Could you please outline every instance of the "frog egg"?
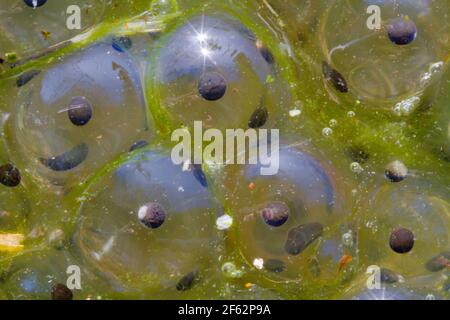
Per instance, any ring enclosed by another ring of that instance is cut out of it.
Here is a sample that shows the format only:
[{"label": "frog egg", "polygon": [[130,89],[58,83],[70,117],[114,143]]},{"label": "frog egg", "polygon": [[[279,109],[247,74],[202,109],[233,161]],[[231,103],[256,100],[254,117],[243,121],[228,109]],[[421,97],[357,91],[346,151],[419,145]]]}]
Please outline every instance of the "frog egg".
[{"label": "frog egg", "polygon": [[75,234],[75,243],[78,253],[118,290],[125,292],[156,292],[163,294],[182,294],[203,285],[217,255],[216,209],[208,190],[195,176],[192,170],[186,170],[173,164],[169,156],[159,151],[144,152],[135,155],[115,169],[111,170],[99,179],[97,183],[88,190],[89,198],[81,206],[79,212],[80,218]]},{"label": "frog egg", "polygon": [[289,103],[289,90],[281,90],[283,81],[279,81],[274,58],[246,27],[234,19],[227,16],[213,16],[203,15],[192,19],[177,28],[163,40],[155,63],[148,68],[146,83],[147,89],[153,100],[160,100],[155,104],[150,106],[157,118],[163,113],[170,119],[175,126],[185,125],[190,126],[195,121],[203,121],[206,126],[220,129],[231,128],[261,127],[274,115],[274,109]]},{"label": "frog egg", "polygon": [[[420,80],[426,76],[438,80],[438,73],[431,74],[430,69],[437,63],[446,63],[448,59],[448,45],[447,40],[450,34],[449,21],[446,16],[449,6],[447,1],[369,1],[345,2],[338,1],[326,8],[320,23],[320,49],[323,55],[323,60],[328,62],[334,73],[325,73],[327,89],[344,102],[350,99],[357,99],[375,108],[380,108],[391,111],[396,106],[408,105],[408,109],[415,109],[426,100],[427,89],[434,81],[424,82]],[[372,4],[380,8],[380,27],[373,25],[376,21],[374,11],[364,14]],[[349,93],[341,93],[338,86],[344,79]],[[410,114],[412,110],[405,113]]]},{"label": "frog egg", "polygon": [[306,151],[286,146],[282,146],[279,155],[279,171],[273,175],[261,175],[261,165],[229,165],[225,166],[222,178],[212,178],[212,184],[224,198],[226,211],[234,218],[229,236],[233,237],[242,255],[262,280],[269,279],[268,285],[274,281],[298,281],[302,284],[324,282],[336,279],[340,260],[346,252],[342,241],[343,235],[350,231],[350,226],[345,227],[347,216],[343,202],[345,195],[339,188],[341,182],[336,178],[336,174],[329,163],[321,160]]},{"label": "frog egg", "polygon": [[63,57],[45,69],[33,72],[33,76],[26,81],[22,80],[18,96],[14,103],[16,111],[8,124],[13,134],[8,142],[13,157],[26,168],[30,168],[37,178],[44,178],[52,183],[69,187],[84,180],[87,176],[120,154],[125,152],[143,135],[149,132],[144,101],[140,88],[140,80],[134,65],[127,54],[118,52],[106,44],[97,44],[81,52]]},{"label": "frog egg", "polygon": [[371,193],[370,197],[366,200],[367,206],[358,214],[362,216],[360,228],[359,247],[361,261],[369,265],[379,264],[407,278],[434,273],[445,269],[448,262],[447,258],[450,247],[450,221],[448,214],[450,207],[448,194],[434,193],[430,186],[412,177],[407,183],[399,184],[392,184],[388,182]]},{"label": "frog egg", "polygon": [[[48,1],[41,1],[25,0],[23,1],[4,1],[0,15],[0,41],[2,44],[0,51],[0,57],[4,59],[10,54],[15,54],[19,60],[25,60],[34,56],[44,54],[49,48],[66,42],[86,32],[100,22],[103,16],[105,4],[103,0],[98,1],[84,0],[77,1],[75,7],[73,2],[68,0]],[[11,61],[12,65],[18,61]],[[79,26],[76,21],[80,21]]]},{"label": "frog egg", "polygon": [[[67,251],[61,251],[50,249],[45,249],[41,250],[32,250],[21,255],[13,260],[9,269],[4,272],[4,280],[0,286],[8,293],[10,299],[17,300],[49,300],[53,298],[63,298],[62,293],[69,293],[60,286],[71,284],[71,291],[74,299],[85,299],[89,293],[105,293],[107,288],[104,282],[96,276],[85,266],[79,260],[75,258]],[[73,277],[74,281],[67,281],[70,276],[75,274],[78,271],[80,283]],[[82,290],[77,289],[80,284]]]}]

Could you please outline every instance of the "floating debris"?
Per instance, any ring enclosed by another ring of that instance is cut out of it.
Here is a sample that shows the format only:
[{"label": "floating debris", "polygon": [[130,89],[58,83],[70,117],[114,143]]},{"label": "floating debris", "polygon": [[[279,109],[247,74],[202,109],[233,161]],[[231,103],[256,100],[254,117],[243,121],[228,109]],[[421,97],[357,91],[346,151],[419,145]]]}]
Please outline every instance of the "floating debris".
[{"label": "floating debris", "polygon": [[257,258],[253,260],[253,265],[256,269],[261,270],[264,268],[264,259],[260,258]]},{"label": "floating debris", "polygon": [[226,215],[223,215],[216,220],[216,225],[217,229],[222,231],[225,230],[229,229],[232,225],[233,223],[233,219],[230,215],[224,214]]},{"label": "floating debris", "polygon": [[340,272],[345,268],[353,261],[353,257],[350,255],[343,255],[339,262],[339,265],[338,272]]},{"label": "floating debris", "polygon": [[293,109],[289,111],[289,116],[293,118],[296,117],[300,116],[301,114],[301,110],[299,109]]}]

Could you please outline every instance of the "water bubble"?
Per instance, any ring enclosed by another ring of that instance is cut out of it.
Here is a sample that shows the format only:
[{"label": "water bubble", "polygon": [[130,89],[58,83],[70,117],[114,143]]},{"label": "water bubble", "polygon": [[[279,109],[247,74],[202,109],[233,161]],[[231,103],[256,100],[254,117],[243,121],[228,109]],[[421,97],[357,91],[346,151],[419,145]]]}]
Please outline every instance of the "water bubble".
[{"label": "water bubble", "polygon": [[333,133],[333,130],[331,128],[327,127],[322,130],[322,134],[325,138],[329,138]]},{"label": "water bubble", "polygon": [[407,116],[411,114],[418,106],[421,101],[421,100],[418,96],[414,96],[409,98],[408,98],[399,102],[395,105],[393,109],[394,113],[398,116]]},{"label": "water bubble", "polygon": [[342,238],[342,242],[345,246],[349,247],[353,246],[353,243],[354,239],[353,234],[351,230],[349,230],[349,231],[343,234]]},{"label": "water bubble", "polygon": [[239,278],[243,276],[243,271],[238,269],[237,268],[235,264],[231,262],[228,262],[224,263],[221,269],[225,276],[231,278]]},{"label": "water bubble", "polygon": [[353,162],[352,164],[351,162],[350,168],[352,172],[360,174],[358,173],[360,173],[364,170],[361,165],[357,162]]}]

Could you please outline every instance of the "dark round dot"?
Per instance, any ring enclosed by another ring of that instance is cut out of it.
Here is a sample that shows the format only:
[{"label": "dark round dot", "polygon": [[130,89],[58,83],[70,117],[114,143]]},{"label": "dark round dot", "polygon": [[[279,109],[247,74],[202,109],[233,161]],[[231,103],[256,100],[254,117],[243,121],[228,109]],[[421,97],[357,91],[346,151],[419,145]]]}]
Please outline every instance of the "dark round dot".
[{"label": "dark round dot", "polygon": [[405,45],[409,44],[414,41],[417,35],[417,29],[415,23],[408,17],[400,17],[393,20],[388,24],[387,28],[389,39],[394,43],[398,45]]},{"label": "dark round dot", "polygon": [[156,202],[149,202],[140,208],[138,213],[138,217],[141,223],[145,226],[149,228],[155,229],[160,227],[164,222],[166,218],[166,211],[161,205]]},{"label": "dark round dot", "polygon": [[72,123],[77,126],[83,126],[87,124],[91,120],[93,112],[92,107],[89,101],[84,97],[77,96],[79,97],[73,97],[70,103],[68,111],[69,118]]},{"label": "dark round dot", "polygon": [[25,4],[30,7],[35,8],[39,7],[43,5],[48,1],[46,0],[24,0]]},{"label": "dark round dot", "polygon": [[51,292],[51,294],[52,300],[72,300],[73,298],[73,294],[72,292],[66,285],[62,284],[56,284],[52,287]]},{"label": "dark round dot", "polygon": [[117,38],[113,38],[112,43],[112,47],[116,50],[120,52],[124,52],[132,48],[132,40],[128,37],[119,37]]},{"label": "dark round dot", "polygon": [[198,90],[201,96],[205,99],[209,101],[215,101],[221,99],[225,95],[227,88],[226,81],[223,76],[218,73],[211,72],[209,73],[205,73],[201,78],[198,85]]},{"label": "dark round dot", "polygon": [[273,227],[279,227],[283,225],[288,220],[289,216],[289,207],[283,202],[271,202],[266,205],[260,212],[262,217],[267,224]]},{"label": "dark round dot", "polygon": [[391,249],[397,253],[402,254],[407,253],[411,251],[414,245],[414,233],[409,230],[404,228],[400,228],[395,230],[391,233],[390,240],[390,245]]},{"label": "dark round dot", "polygon": [[129,152],[132,152],[138,149],[144,148],[144,147],[148,146],[148,142],[144,140],[141,140],[136,142],[130,147]]},{"label": "dark round dot", "polygon": [[8,187],[15,187],[19,185],[21,181],[21,177],[20,172],[17,168],[10,164],[7,164],[0,167],[0,183]]},{"label": "dark round dot", "polygon": [[397,160],[392,162],[387,166],[385,170],[385,174],[386,178],[392,182],[400,182],[407,178],[408,172],[408,168],[401,162]]}]

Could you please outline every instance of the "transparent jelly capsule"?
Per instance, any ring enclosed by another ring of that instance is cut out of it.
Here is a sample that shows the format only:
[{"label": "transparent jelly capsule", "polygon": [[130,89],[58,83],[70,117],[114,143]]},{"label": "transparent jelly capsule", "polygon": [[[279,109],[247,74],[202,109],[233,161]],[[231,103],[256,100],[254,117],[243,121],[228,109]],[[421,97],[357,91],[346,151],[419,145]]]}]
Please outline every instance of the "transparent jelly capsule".
[{"label": "transparent jelly capsule", "polygon": [[[273,281],[299,281],[304,284],[325,282],[339,278],[339,264],[344,255],[354,255],[353,250],[347,251],[343,243],[343,235],[351,229],[347,224],[348,215],[344,208],[345,195],[340,188],[342,182],[337,179],[336,173],[329,162],[319,160],[310,153],[294,147],[285,146],[280,148],[279,159],[275,160],[279,165],[279,170],[273,175],[261,175],[261,165],[229,165],[225,166],[223,179],[211,180],[221,185],[217,188],[224,198],[226,211],[233,217],[233,224],[230,235],[235,235],[236,244],[245,259],[260,275]],[[353,246],[353,239],[348,239],[349,247]]]},{"label": "transparent jelly capsule", "polygon": [[47,179],[53,183],[68,186],[81,182],[90,174],[122,153],[126,153],[135,141],[146,133],[150,125],[146,116],[145,106],[140,88],[140,79],[128,54],[114,50],[109,44],[97,44],[81,52],[61,58],[44,70],[35,70],[34,75],[19,87],[19,94],[13,103],[17,112],[11,117],[8,129],[12,131],[12,138],[8,141],[11,155],[25,167],[31,170],[35,176]]},{"label": "transparent jelly capsule", "polygon": [[426,183],[412,177],[400,184],[387,184],[374,191],[370,195],[366,205],[360,213],[361,217],[359,248],[361,262],[367,265],[379,265],[389,269],[401,275],[406,279],[445,270],[450,262],[447,258],[450,247],[450,220],[448,214],[450,207],[448,202],[449,194],[444,189],[437,193]]},{"label": "transparent jelly capsule", "polygon": [[[438,69],[448,62],[448,40],[450,36],[449,20],[446,15],[450,5],[445,1],[391,1],[371,1],[347,2],[338,0],[328,4],[321,20],[319,37],[323,59],[334,73],[325,73],[326,85],[344,101],[350,96],[376,108],[383,108],[399,115],[408,115],[422,105],[428,103],[427,88],[434,85],[440,74]],[[348,93],[339,93],[334,87],[344,78],[348,86]]]},{"label": "transparent jelly capsule", "polygon": [[88,190],[89,198],[80,208],[80,217],[75,236],[75,242],[80,254],[120,291],[127,292],[141,291],[178,294],[195,289],[208,279],[208,270],[214,269],[213,262],[217,255],[216,212],[208,191],[196,178],[192,171],[173,164],[170,158],[158,151],[143,151],[107,174]]},{"label": "transparent jelly capsule", "polygon": [[[150,103],[155,114],[160,116],[165,113],[175,126],[185,125],[191,127],[194,120],[203,121],[205,126],[221,129],[230,128],[246,128],[253,125],[260,127],[265,125],[275,115],[274,111],[289,101],[289,90],[280,91],[283,85],[275,71],[276,62],[270,50],[262,44],[250,30],[239,22],[227,16],[214,16],[202,15],[191,19],[177,28],[163,40],[155,63],[147,71],[146,83],[148,94],[156,102]],[[254,120],[258,112],[265,115],[263,120]]]},{"label": "transparent jelly capsule", "polygon": [[[28,251],[14,260],[4,275],[5,281],[0,285],[4,290],[8,292],[9,298],[15,300],[28,300],[32,299],[47,300],[58,298],[63,298],[61,294],[52,297],[52,291],[55,287],[63,285],[67,287],[73,299],[85,299],[89,294],[104,293],[106,288],[105,283],[97,277],[78,260],[72,256],[69,252],[65,251],[50,249],[40,249]],[[67,300],[68,296],[66,293],[65,297]]]},{"label": "transparent jelly capsule", "polygon": [[102,20],[105,6],[104,1],[81,0],[74,3],[68,0],[48,1],[34,1],[22,0],[14,1],[2,0],[0,8],[0,42],[2,45],[0,51],[0,57],[8,62],[12,64],[16,63],[20,60],[30,58],[41,54],[57,44],[61,44],[87,31]]}]

